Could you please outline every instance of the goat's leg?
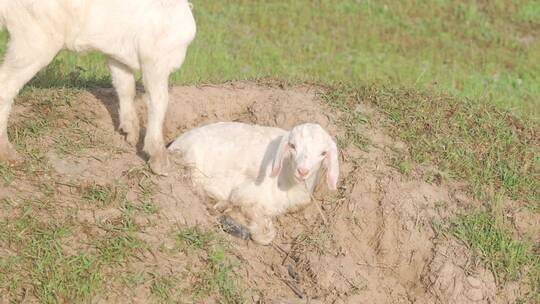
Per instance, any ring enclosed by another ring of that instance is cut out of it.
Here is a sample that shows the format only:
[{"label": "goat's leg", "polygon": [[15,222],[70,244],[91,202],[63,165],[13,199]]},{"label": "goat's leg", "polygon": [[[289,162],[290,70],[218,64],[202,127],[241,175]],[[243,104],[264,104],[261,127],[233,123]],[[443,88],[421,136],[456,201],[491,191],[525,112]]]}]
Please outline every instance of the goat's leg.
[{"label": "goat's leg", "polygon": [[144,143],[144,150],[149,156],[149,164],[152,171],[156,174],[163,175],[167,175],[166,171],[169,164],[168,156],[163,137],[163,126],[168,104],[168,83],[169,71],[164,71],[163,67],[156,63],[142,66],[142,72],[144,85],[148,95],[147,102],[148,116],[146,132]]},{"label": "goat's leg", "polygon": [[[18,154],[9,141],[7,131],[7,124],[13,101],[19,91],[35,74],[52,60],[60,48],[50,41],[38,39],[29,35],[30,38],[25,39],[21,36],[14,37],[10,40],[3,63],[0,67],[0,161],[11,162],[17,162],[20,158]],[[18,35],[15,32],[12,36]]]},{"label": "goat's leg", "polygon": [[119,129],[126,133],[126,138],[127,142],[134,146],[137,144],[139,137],[139,121],[136,110],[134,106],[134,100],[136,92],[135,87],[135,81],[133,73],[127,67],[113,59],[109,59],[108,65],[110,70],[112,81],[118,96],[119,102]]}]

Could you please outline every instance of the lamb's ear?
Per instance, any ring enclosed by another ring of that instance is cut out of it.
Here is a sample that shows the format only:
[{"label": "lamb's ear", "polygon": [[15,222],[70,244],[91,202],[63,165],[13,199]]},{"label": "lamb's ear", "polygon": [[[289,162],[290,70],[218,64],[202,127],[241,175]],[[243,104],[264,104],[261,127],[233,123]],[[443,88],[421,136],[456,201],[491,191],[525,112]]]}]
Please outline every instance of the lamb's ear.
[{"label": "lamb's ear", "polygon": [[333,191],[337,190],[337,184],[339,176],[339,169],[338,152],[336,144],[332,141],[330,148],[327,152],[324,163],[326,167],[326,180],[329,190]]},{"label": "lamb's ear", "polygon": [[289,149],[288,140],[289,142],[289,133],[283,135],[276,150],[276,153],[273,160],[272,166],[271,177],[275,177],[279,175],[283,165],[283,161],[285,156]]}]

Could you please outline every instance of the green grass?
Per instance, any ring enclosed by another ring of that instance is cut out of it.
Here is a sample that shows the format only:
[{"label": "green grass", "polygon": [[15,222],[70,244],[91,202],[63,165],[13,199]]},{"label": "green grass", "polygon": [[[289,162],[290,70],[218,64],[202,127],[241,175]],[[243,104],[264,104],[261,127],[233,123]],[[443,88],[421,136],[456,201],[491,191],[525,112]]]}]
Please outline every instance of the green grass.
[{"label": "green grass", "polygon": [[228,245],[223,238],[211,231],[203,230],[197,227],[181,229],[176,235],[178,245],[178,249],[185,251],[188,254],[199,254],[203,262],[202,266],[197,268],[192,274],[195,281],[190,292],[194,295],[194,300],[199,301],[216,295],[220,303],[228,303],[232,304],[245,303],[245,301],[235,270],[238,266],[238,262],[231,256],[230,249]]},{"label": "green grass", "polygon": [[11,141],[22,150],[28,150],[27,142],[34,144],[39,141],[42,135],[51,133],[53,129],[60,127],[61,120],[64,118],[58,108],[71,106],[71,103],[76,95],[76,91],[71,89],[58,89],[54,90],[44,89],[36,89],[29,87],[21,93],[21,95],[18,100],[19,103],[26,106],[32,107],[33,111],[22,115],[23,119],[14,123],[10,124],[8,130]]},{"label": "green grass", "polygon": [[0,290],[7,294],[11,294],[12,299],[21,299],[20,288],[24,286],[31,286],[27,292],[31,292],[43,303],[54,303],[65,300],[72,301],[78,301],[88,298],[98,290],[102,282],[102,276],[99,270],[100,264],[99,257],[89,252],[81,251],[74,253],[66,253],[63,249],[64,241],[71,233],[69,226],[60,222],[41,222],[35,216],[35,212],[30,208],[23,208],[19,216],[11,220],[0,220],[0,243],[3,248],[9,248],[13,255],[0,258]]},{"label": "green grass", "polygon": [[231,257],[224,246],[212,249],[208,254],[207,263],[206,267],[195,273],[196,281],[195,285],[193,289],[196,298],[202,298],[207,297],[215,293],[218,293],[220,299],[220,303],[229,303],[233,304],[246,303],[241,291],[238,286],[236,275],[234,272],[238,262]]},{"label": "green grass", "polygon": [[133,253],[140,249],[144,248],[144,243],[135,237],[130,233],[109,233],[109,234],[96,242],[96,247],[99,253],[101,258],[105,264],[118,263],[122,263],[126,262],[129,258],[133,256]]},{"label": "green grass", "polygon": [[175,303],[171,299],[173,298],[174,294],[175,287],[178,283],[176,278],[171,276],[159,276],[154,279],[150,288],[151,294],[161,303]]},{"label": "green grass", "polygon": [[[518,114],[533,117],[538,121],[540,117],[540,43],[537,38],[540,21],[539,5],[534,1],[443,1],[408,0],[396,2],[388,0],[378,1],[347,0],[338,2],[325,0],[319,1],[297,0],[256,2],[241,0],[218,1],[194,0],[194,12],[198,25],[198,35],[190,49],[183,69],[171,78],[178,83],[219,82],[236,79],[272,78],[323,83],[345,82],[354,85],[375,82],[382,85],[411,86],[421,89],[431,88],[460,97],[489,102]],[[40,87],[109,85],[109,75],[102,56],[92,53],[80,57],[63,51],[51,66],[34,79],[33,85]]]},{"label": "green grass", "polygon": [[498,225],[494,217],[488,213],[482,212],[476,212],[457,218],[453,224],[452,230],[455,236],[460,239],[466,241],[468,245],[486,259],[490,261],[490,267],[498,281],[505,278],[516,279],[523,268],[523,266],[531,262],[532,258],[528,245],[522,242],[514,240],[510,231],[503,228]]},{"label": "green grass", "polygon": [[120,186],[111,184],[102,185],[94,183],[83,187],[82,192],[82,198],[89,203],[98,206],[110,206],[114,204],[118,204],[126,202],[125,194],[126,190]]},{"label": "green grass", "polygon": [[32,293],[41,303],[76,302],[86,302],[102,289],[104,282],[110,283],[115,278],[107,274],[109,270],[126,262],[145,246],[143,242],[132,235],[135,228],[131,227],[123,222],[115,226],[110,226],[107,232],[90,244],[73,244],[72,236],[80,237],[80,226],[73,222],[69,216],[60,218],[57,214],[53,216],[50,212],[54,212],[50,205],[44,205],[44,202],[18,201],[17,206],[12,209],[17,213],[14,217],[0,219],[0,247],[6,250],[0,258],[0,292],[13,300],[25,298],[25,293]]},{"label": "green grass", "polygon": [[6,164],[0,164],[0,174],[1,178],[0,183],[1,183],[7,186],[8,185],[9,185],[13,182],[15,173],[13,172],[13,168],[10,166]]},{"label": "green grass", "polygon": [[452,224],[450,230],[457,238],[462,240],[482,259],[487,262],[488,266],[492,271],[498,283],[515,280],[523,276],[529,276],[531,289],[529,298],[540,302],[540,257],[535,252],[536,248],[528,242],[519,241],[514,239],[512,235],[512,231],[499,221],[490,212],[472,212],[456,219]]},{"label": "green grass", "polygon": [[350,98],[353,103],[367,102],[376,106],[386,114],[392,127],[391,132],[406,142],[411,156],[417,163],[430,162],[457,179],[464,179],[470,182],[473,191],[479,198],[488,199],[498,195],[505,195],[532,205],[537,205],[540,201],[540,128],[536,125],[515,117],[509,113],[489,104],[459,99],[431,92],[423,92],[413,89],[389,89],[373,86],[355,89]]},{"label": "green grass", "polygon": [[[357,104],[366,103],[374,105],[385,113],[389,122],[389,131],[406,142],[412,159],[418,163],[431,163],[455,179],[464,179],[470,183],[472,192],[480,199],[489,199],[503,195],[519,200],[527,204],[533,209],[538,209],[540,202],[540,128],[536,125],[517,118],[507,112],[485,103],[459,99],[431,92],[427,93],[412,89],[390,89],[375,86],[346,88],[342,87],[322,95],[323,99],[331,106],[346,113],[338,123],[346,128],[347,134],[354,133],[358,125],[366,123],[362,120],[354,120],[355,114],[354,108]],[[397,164],[400,170],[405,171],[410,164]],[[354,141],[346,140],[354,145]]]},{"label": "green grass", "polygon": [[192,250],[201,250],[209,248],[217,241],[219,241],[218,236],[214,232],[208,231],[204,231],[196,227],[192,227],[183,229],[177,233],[176,238],[178,242],[178,249],[183,250],[191,251]]}]

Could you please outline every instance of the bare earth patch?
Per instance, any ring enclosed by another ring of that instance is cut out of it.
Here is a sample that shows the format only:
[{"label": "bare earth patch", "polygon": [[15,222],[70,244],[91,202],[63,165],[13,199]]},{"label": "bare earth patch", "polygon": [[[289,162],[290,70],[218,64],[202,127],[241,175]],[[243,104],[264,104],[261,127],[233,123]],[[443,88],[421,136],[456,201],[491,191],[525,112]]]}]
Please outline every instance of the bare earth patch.
[{"label": "bare earth patch", "polygon": [[[208,211],[211,202],[195,192],[181,167],[173,163],[169,177],[157,177],[149,173],[143,157],[127,144],[117,130],[117,101],[111,88],[78,93],[71,104],[51,107],[55,121],[45,132],[22,138],[18,148],[26,155],[26,163],[3,174],[4,180],[0,180],[0,218],[9,231],[21,232],[17,225],[29,207],[38,226],[55,221],[70,228],[66,235],[58,238],[63,256],[70,257],[82,253],[95,257],[96,264],[84,271],[101,273],[94,290],[77,296],[52,287],[51,299],[62,301],[89,299],[97,303],[115,302],[136,303],[156,302],[207,303],[229,302],[266,303],[509,303],[515,301],[521,291],[516,283],[498,287],[492,273],[472,258],[468,249],[444,232],[444,227],[461,209],[474,204],[462,185],[446,181],[434,168],[404,167],[397,165],[407,154],[405,145],[387,136],[382,130],[382,118],[372,109],[363,105],[355,110],[366,122],[355,130],[363,138],[351,141],[351,132],[340,121],[341,113],[326,106],[320,99],[316,88],[306,87],[287,88],[258,86],[249,82],[219,85],[172,87],[165,136],[169,142],[188,129],[216,121],[237,121],[289,128],[304,122],[317,122],[338,138],[341,148],[341,179],[338,194],[319,192],[317,198],[327,221],[323,220],[314,204],[299,212],[276,219],[278,235],[272,245],[265,247],[237,239],[222,232],[217,224],[218,215]],[[16,257],[24,255],[28,245],[10,236],[0,239],[0,259],[15,263],[0,263],[18,275],[0,277],[0,301],[47,300],[30,267],[35,260],[18,263]],[[26,130],[25,123],[36,109],[29,100],[16,105],[12,121],[19,130]],[[143,120],[144,103],[139,99],[138,106]],[[33,154],[29,152],[33,145],[40,151]]]}]

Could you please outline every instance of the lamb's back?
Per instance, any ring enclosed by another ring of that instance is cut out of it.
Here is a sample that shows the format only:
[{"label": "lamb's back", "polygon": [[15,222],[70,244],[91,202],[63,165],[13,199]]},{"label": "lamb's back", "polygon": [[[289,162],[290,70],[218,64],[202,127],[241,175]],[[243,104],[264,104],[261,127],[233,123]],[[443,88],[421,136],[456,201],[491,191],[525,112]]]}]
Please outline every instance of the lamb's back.
[{"label": "lamb's back", "polygon": [[193,181],[203,187],[206,192],[218,200],[228,200],[230,194],[233,189],[249,180],[256,181],[259,176],[268,175],[277,144],[286,131],[282,129],[234,122],[223,122],[208,125],[188,131],[182,135],[169,146],[169,150],[181,154],[185,164],[192,168]]}]

